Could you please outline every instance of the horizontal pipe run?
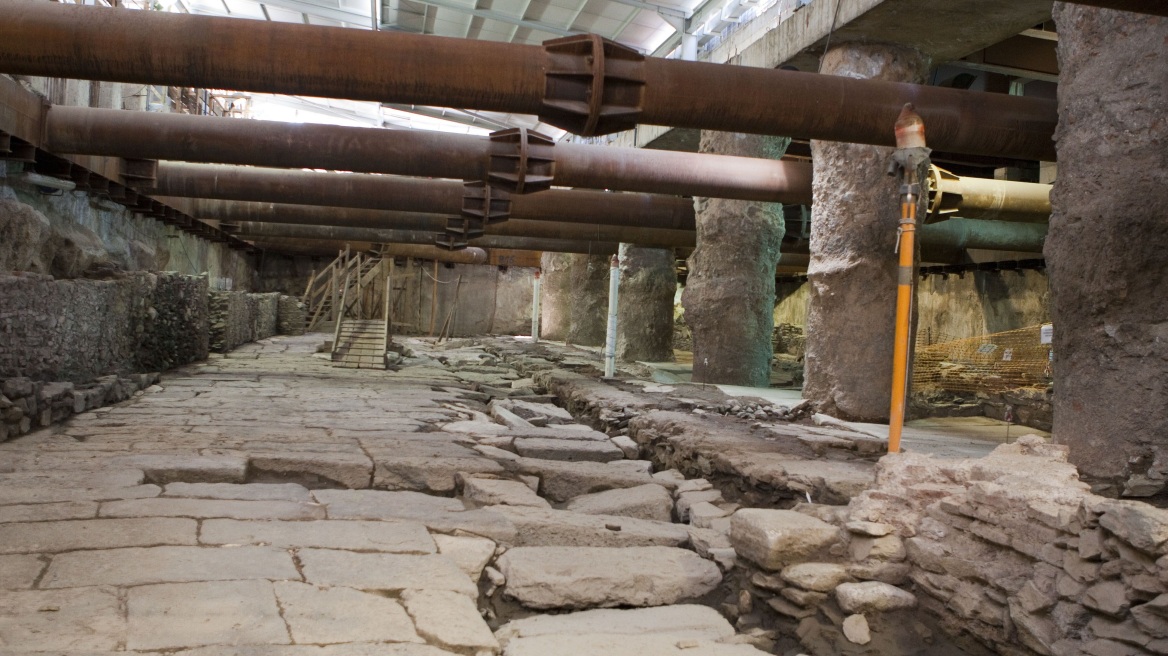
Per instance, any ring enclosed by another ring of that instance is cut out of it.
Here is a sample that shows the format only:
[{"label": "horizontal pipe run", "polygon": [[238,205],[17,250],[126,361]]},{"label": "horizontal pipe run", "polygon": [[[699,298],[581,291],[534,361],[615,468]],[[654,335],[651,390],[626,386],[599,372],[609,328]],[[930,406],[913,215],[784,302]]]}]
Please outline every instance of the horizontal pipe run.
[{"label": "horizontal pipe run", "polygon": [[[441,215],[358,209],[194,199],[190,202],[191,213],[200,218],[217,220],[226,223],[255,222],[413,230],[435,233],[444,232],[447,226],[447,218]],[[647,246],[672,247],[694,245],[696,234],[692,231],[595,225],[512,219],[487,227],[489,234],[499,236],[528,237],[575,240],[585,242],[624,242]]]},{"label": "horizontal pipe run", "polygon": [[[457,181],[352,173],[329,173],[281,169],[173,162],[160,162],[152,192],[167,196],[259,202],[280,202],[296,204],[434,213],[455,216],[462,210],[464,185]],[[511,218],[549,221],[690,230],[695,228],[693,201],[687,198],[643,193],[609,193],[597,191],[553,189],[534,194],[516,195],[511,198]]]},{"label": "horizontal pipe run", "polygon": [[446,250],[433,245],[417,244],[388,244],[381,249],[382,256],[397,257],[407,257],[455,263],[470,264],[486,264],[488,260],[488,252],[479,247],[475,246],[455,251]]},{"label": "horizontal pipe run", "polygon": [[[45,119],[45,149],[55,153],[115,156],[127,158],[377,173],[461,180],[481,180],[486,178],[491,144],[489,138],[430,131],[377,129],[150,112],[142,112],[56,105],[50,108]],[[561,143],[554,146],[531,145],[531,151],[555,157],[553,184],[558,186],[794,203],[810,203],[811,168],[807,163],[729,156]]]},{"label": "horizontal pipe run", "polygon": [[[582,133],[617,131],[639,123],[884,145],[893,145],[889,129],[904,104],[911,101],[930,128],[930,145],[941,151],[1053,161],[1057,108],[1054,100],[779,70],[625,55],[602,59],[605,76],[585,85],[605,99],[594,108],[586,101],[575,101],[562,73],[593,66],[596,57],[564,55],[552,41],[544,47],[408,34],[61,4],[29,0],[6,0],[0,4],[0,73],[343,98],[539,115]],[[621,100],[609,108],[609,83]],[[581,120],[563,119],[565,110],[571,116],[584,112]],[[612,114],[618,119],[597,123]]]},{"label": "horizontal pipe run", "polygon": [[[425,245],[433,245],[435,233],[422,231],[307,225],[286,225],[262,223],[244,223],[239,225],[235,234],[241,238],[249,240],[289,239]],[[486,235],[470,240],[472,245],[483,248],[532,251],[610,254],[616,252],[618,244],[611,242],[585,242],[568,240]]]}]

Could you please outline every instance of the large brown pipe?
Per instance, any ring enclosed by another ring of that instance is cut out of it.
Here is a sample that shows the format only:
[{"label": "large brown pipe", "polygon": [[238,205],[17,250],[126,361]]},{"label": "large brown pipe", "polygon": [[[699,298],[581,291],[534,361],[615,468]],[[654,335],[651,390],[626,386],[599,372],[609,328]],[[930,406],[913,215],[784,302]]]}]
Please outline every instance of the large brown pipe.
[{"label": "large brown pipe", "polygon": [[[202,219],[212,219],[227,223],[258,222],[427,231],[435,234],[446,230],[447,220],[443,215],[361,209],[195,199],[190,202],[190,214]],[[564,239],[586,242],[624,242],[647,246],[673,247],[694,245],[696,234],[692,231],[550,222],[512,219],[486,228],[491,235],[501,236]]]},{"label": "large brown pipe", "polygon": [[[457,215],[461,209],[463,186],[455,181],[344,173],[330,173],[249,167],[160,162],[157,171],[157,181],[151,192],[168,196],[377,209]],[[694,206],[690,199],[662,195],[627,193],[607,193],[577,190],[553,190],[513,197],[511,217],[518,219],[689,230],[696,228]],[[953,216],[1004,221],[1047,222],[1050,212],[1050,185],[957,176],[933,166],[929,176],[931,194],[930,211],[937,218]],[[811,188],[809,179],[805,191],[810,204]]]},{"label": "large brown pipe", "polygon": [[[338,241],[396,244],[433,245],[436,235],[431,232],[407,230],[364,228],[352,228],[318,225],[288,225],[264,223],[241,223],[234,233],[242,239],[253,240],[288,239]],[[617,252],[619,244],[612,242],[597,242],[485,235],[471,240],[472,245],[483,248],[533,251],[608,254]]]},{"label": "large brown pipe", "polygon": [[445,250],[433,245],[417,244],[392,244],[382,248],[381,252],[383,256],[402,257],[409,257],[455,263],[470,264],[484,264],[488,262],[488,253],[480,247],[475,246],[455,251]]},{"label": "large brown pipe", "polygon": [[[464,187],[459,181],[351,173],[330,173],[257,167],[159,162],[152,192],[164,196],[260,202],[281,202],[298,204],[432,213],[457,216],[462,210]],[[695,229],[693,201],[683,197],[640,193],[609,193],[596,191],[552,189],[538,193],[513,196],[510,217],[518,219],[688,230]]]},{"label": "large brown pipe", "polygon": [[[252,165],[282,168],[310,168],[437,178],[485,180],[491,143],[489,138],[420,130],[391,130],[239,119],[154,112],[137,112],[56,105],[47,111],[44,148],[54,153]],[[531,152],[555,157],[553,184],[557,186],[731,198],[792,203],[810,203],[811,167],[803,163],[718,155],[562,143],[530,146]]]},{"label": "large brown pipe", "polygon": [[[374,31],[92,7],[27,0],[7,0],[0,5],[0,73],[293,94],[531,114],[580,133],[593,134],[623,130],[640,123],[885,145],[894,145],[891,127],[905,102],[913,102],[929,128],[930,146],[946,151],[1053,161],[1057,108],[1053,100],[778,70],[641,57],[612,44],[599,44],[589,36],[579,38],[580,48],[603,48],[573,55],[562,41],[536,46]],[[580,73],[595,67],[607,76],[572,88]]]}]

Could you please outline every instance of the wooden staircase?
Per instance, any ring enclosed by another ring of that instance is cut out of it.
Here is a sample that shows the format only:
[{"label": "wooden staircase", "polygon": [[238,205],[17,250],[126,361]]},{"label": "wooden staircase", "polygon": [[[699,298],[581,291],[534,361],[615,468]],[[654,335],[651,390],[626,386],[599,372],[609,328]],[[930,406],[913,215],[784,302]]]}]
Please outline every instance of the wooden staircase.
[{"label": "wooden staircase", "polygon": [[386,369],[387,337],[384,319],[359,320],[346,318],[342,320],[336,335],[332,352],[332,359],[335,366],[347,368],[374,369]]},{"label": "wooden staircase", "polygon": [[376,284],[386,277],[386,261],[376,255],[353,253],[347,249],[340,252],[337,258],[321,271],[311,276],[302,299],[306,306],[306,332],[325,331],[330,323],[335,328],[337,320],[347,317],[361,318],[375,315],[381,307],[380,296],[384,294],[383,286]]}]

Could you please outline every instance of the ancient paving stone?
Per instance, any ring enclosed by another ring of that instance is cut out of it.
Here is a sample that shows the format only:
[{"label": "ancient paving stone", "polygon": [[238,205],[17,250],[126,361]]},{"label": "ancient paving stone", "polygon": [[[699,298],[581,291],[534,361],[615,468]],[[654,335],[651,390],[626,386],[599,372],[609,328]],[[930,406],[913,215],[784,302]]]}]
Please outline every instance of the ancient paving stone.
[{"label": "ancient paving stone", "polygon": [[409,555],[353,552],[317,549],[301,549],[299,556],[307,582],[319,585],[345,586],[366,590],[398,591],[408,589],[426,589],[447,590],[477,598],[478,590],[467,575],[449,558],[439,555]]},{"label": "ancient paving stone", "polygon": [[512,640],[507,647],[506,656],[545,656],[552,654],[559,656],[592,656],[600,654],[607,656],[703,656],[765,656],[766,652],[745,644],[727,644],[704,641],[679,640],[669,635],[650,635],[642,636],[589,634],[572,636],[539,636]]},{"label": "ancient paving stone", "polygon": [[296,479],[317,477],[353,489],[369,488],[374,466],[366,455],[357,453],[285,452],[279,453],[253,453],[249,459],[254,475],[280,478],[285,477]]},{"label": "ancient paving stone", "polygon": [[107,500],[148,498],[158,496],[162,489],[156,485],[149,484],[130,487],[78,488],[50,487],[7,487],[0,490],[0,506],[24,504],[44,504],[60,502],[87,502]]},{"label": "ancient paving stone", "polygon": [[188,483],[173,483],[165,486],[162,496],[208,499],[263,501],[286,501],[306,503],[313,503],[310,492],[304,487],[295,483],[275,484],[264,484]]},{"label": "ancient paving stone", "polygon": [[325,517],[325,507],[314,503],[302,503],[287,501],[254,501],[174,498],[155,498],[105,502],[98,513],[103,517],[182,517],[205,518],[260,519],[321,519]]},{"label": "ancient paving stone", "polygon": [[435,590],[407,590],[402,593],[402,600],[419,633],[429,641],[443,647],[460,650],[476,650],[485,649],[495,653],[499,648],[499,644],[480,614],[474,600],[454,592]]},{"label": "ancient paving stone", "polygon": [[504,647],[512,639],[542,636],[595,635],[636,635],[665,634],[676,640],[720,640],[734,635],[734,629],[720,613],[709,607],[697,605],[676,605],[660,607],[633,609],[596,609],[556,615],[537,615],[508,622],[495,633]]},{"label": "ancient paving stone", "polygon": [[38,521],[54,521],[76,519],[90,519],[97,516],[98,503],[83,501],[65,501],[53,503],[4,506],[0,504],[0,523]]},{"label": "ancient paving stone", "polygon": [[717,520],[729,516],[732,512],[707,502],[698,502],[691,506],[689,512],[689,520],[692,525],[703,528],[711,528]]},{"label": "ancient paving stone", "polygon": [[165,545],[196,545],[197,522],[190,519],[158,518],[138,518],[134,519],[104,519],[0,524],[0,553],[49,553],[82,549],[106,549],[122,547]]},{"label": "ancient paving stone", "polygon": [[839,530],[834,526],[813,517],[795,511],[750,508],[737,511],[731,518],[731,540],[738,554],[767,570],[778,571],[788,564],[802,560],[826,549],[839,540]]},{"label": "ancient paving stone", "polygon": [[505,594],[528,608],[541,609],[559,608],[572,609],[599,607],[665,605],[700,597],[713,590],[721,581],[721,575],[716,565],[687,550],[665,547],[628,547],[619,549],[587,547],[519,547],[508,550],[498,561],[498,567],[506,578]]},{"label": "ancient paving stone", "polygon": [[627,471],[601,463],[583,462],[570,463],[529,458],[523,458],[512,463],[503,463],[508,469],[520,473],[540,476],[540,491],[543,496],[554,502],[564,502],[581,495],[613,489],[634,487],[655,482],[649,474]]},{"label": "ancient paving stone", "polygon": [[461,473],[503,474],[505,469],[492,459],[479,456],[476,452],[467,450],[472,457],[446,458],[436,458],[424,456],[408,457],[397,457],[374,454],[375,464],[373,486],[380,489],[425,491],[443,494],[451,493],[455,487],[456,476]]},{"label": "ancient paving stone", "polygon": [[674,504],[672,495],[661,485],[651,484],[633,487],[606,491],[584,495],[572,499],[563,507],[570,511],[591,514],[615,515],[663,522],[671,522]]},{"label": "ancient paving stone", "polygon": [[436,552],[435,542],[422,524],[408,521],[355,521],[333,520],[303,521],[240,521],[228,519],[211,519],[203,522],[199,537],[202,544],[227,545],[250,544],[289,548],[301,547],[397,553],[427,554]]},{"label": "ancient paving stone", "polygon": [[853,614],[844,619],[842,626],[843,633],[850,642],[861,645],[867,645],[871,640],[871,635],[869,625],[865,616],[861,614]]},{"label": "ancient paving stone", "polygon": [[[294,641],[299,643],[322,644],[357,642],[422,642],[406,612],[397,601],[381,596],[343,587],[324,588],[297,582],[276,582],[275,590],[283,616]],[[467,597],[454,593],[447,593],[468,602]]]},{"label": "ancient paving stone", "polygon": [[682,525],[618,516],[588,514],[562,510],[499,506],[497,512],[507,518],[517,530],[513,540],[503,543],[518,546],[582,546],[603,547],[684,546],[688,540],[688,531]]},{"label": "ancient paving stone", "polygon": [[125,620],[120,608],[117,592],[114,588],[96,587],[61,591],[0,591],[0,646],[8,653],[31,652],[57,650],[73,653],[91,651],[115,651],[125,641],[126,631]]},{"label": "ancient paving stone", "polygon": [[405,519],[420,522],[433,531],[448,532],[461,531],[490,538],[499,542],[512,543],[515,538],[515,527],[506,517],[492,510],[467,510],[460,500],[434,496],[410,491],[323,490],[318,490],[313,493],[318,502],[325,504],[330,519]]},{"label": "ancient paving stone", "polygon": [[36,579],[45,567],[45,563],[37,555],[6,555],[0,557],[0,589],[24,589],[31,588]]},{"label": "ancient paving stone", "polygon": [[38,487],[101,488],[134,487],[146,482],[145,474],[139,469],[120,469],[116,469],[79,472],[47,471],[0,474],[0,489],[11,487],[33,488]]},{"label": "ancient paving stone", "polygon": [[705,502],[714,503],[721,502],[723,499],[721,491],[713,489],[708,489],[704,490],[693,490],[677,493],[676,510],[680,521],[689,521],[689,513],[690,507],[697,503]]},{"label": "ancient paving stone", "polygon": [[287,629],[281,617],[270,582],[253,580],[163,584],[136,587],[129,590],[127,603],[128,625],[127,647],[132,650],[177,648],[207,645],[226,645],[264,643],[285,644],[290,642]]},{"label": "ancient paving stone", "polygon": [[524,457],[563,461],[578,461],[607,462],[624,459],[624,452],[609,441],[598,441],[542,438],[516,438],[512,444],[517,453]]},{"label": "ancient paving stone", "polygon": [[454,561],[459,568],[474,582],[479,581],[484,568],[493,557],[496,549],[496,543],[486,538],[470,536],[459,536],[438,534],[433,536],[433,540],[437,545],[440,554]]},{"label": "ancient paving stone", "polygon": [[917,603],[916,597],[910,593],[891,585],[874,581],[857,583],[841,583],[835,590],[835,596],[841,608],[847,612],[857,614],[889,611],[913,608]]},{"label": "ancient paving stone", "polygon": [[155,583],[253,579],[299,580],[300,576],[288,552],[280,549],[248,546],[231,548],[167,546],[163,547],[111,549],[99,551],[71,552],[55,556],[40,584],[41,588],[66,588],[106,584],[128,586]]},{"label": "ancient paving stone", "polygon": [[468,500],[483,505],[505,505],[550,508],[550,504],[547,500],[540,497],[523,482],[477,476],[460,477],[462,484],[462,496]]},{"label": "ancient paving stone", "polygon": [[141,469],[150,483],[161,485],[174,482],[241,483],[245,482],[248,462],[246,458],[237,456],[202,456],[185,454],[179,455],[147,455],[120,456],[109,460],[107,466],[129,467]]}]

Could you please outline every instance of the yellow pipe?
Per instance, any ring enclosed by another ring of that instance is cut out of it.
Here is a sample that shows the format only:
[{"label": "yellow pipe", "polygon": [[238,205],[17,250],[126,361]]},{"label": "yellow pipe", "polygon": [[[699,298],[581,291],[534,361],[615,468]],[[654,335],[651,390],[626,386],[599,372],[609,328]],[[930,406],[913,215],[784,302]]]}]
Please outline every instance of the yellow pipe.
[{"label": "yellow pipe", "polygon": [[[893,374],[888,452],[893,453],[899,452],[899,448],[905,412],[908,370],[908,359],[915,273],[914,265],[917,197],[910,191],[902,200],[901,211],[897,299],[893,362]],[[915,172],[908,172],[905,183],[911,187],[915,178]]]}]

